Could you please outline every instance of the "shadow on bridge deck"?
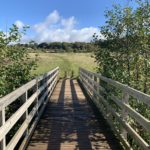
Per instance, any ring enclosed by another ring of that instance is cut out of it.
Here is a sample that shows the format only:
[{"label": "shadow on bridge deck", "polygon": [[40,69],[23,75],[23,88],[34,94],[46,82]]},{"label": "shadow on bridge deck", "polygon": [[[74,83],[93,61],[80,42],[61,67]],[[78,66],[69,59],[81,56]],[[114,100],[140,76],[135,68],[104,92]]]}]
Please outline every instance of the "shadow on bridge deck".
[{"label": "shadow on bridge deck", "polygon": [[55,89],[50,100],[47,105],[46,109],[32,137],[27,150],[79,150],[77,149],[84,150],[105,150],[109,149],[118,150],[122,149],[120,145],[106,123],[102,116],[99,116],[99,122],[96,118],[92,109],[89,105],[86,98],[83,93],[77,81],[72,79],[63,79],[65,80],[60,80]]}]

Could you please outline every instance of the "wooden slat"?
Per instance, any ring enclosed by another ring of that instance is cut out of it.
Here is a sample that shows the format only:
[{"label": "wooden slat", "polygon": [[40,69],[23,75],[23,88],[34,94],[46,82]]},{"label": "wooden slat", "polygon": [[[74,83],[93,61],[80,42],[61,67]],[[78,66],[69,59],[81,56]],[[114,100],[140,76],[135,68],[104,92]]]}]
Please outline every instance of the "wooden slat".
[{"label": "wooden slat", "polygon": [[[9,105],[22,95],[29,89],[33,87],[36,83],[36,79],[35,79],[31,81],[21,87],[17,89],[11,93],[7,95],[2,98],[0,98],[0,110],[4,107],[8,106]],[[55,72],[59,69],[58,67],[56,68],[55,69],[51,71],[46,74],[43,75],[38,78],[38,81],[40,81],[54,72]]]},{"label": "wooden slat", "polygon": [[35,79],[29,82],[23,86],[17,89],[11,93],[0,99],[0,110],[3,108],[8,106],[9,105],[22,95],[29,89],[35,85],[36,84],[36,80]]},{"label": "wooden slat", "polygon": [[25,112],[27,108],[28,109],[30,105],[34,102],[35,98],[39,95],[39,92],[34,93],[31,97],[30,97],[26,103],[25,103],[12,115],[0,129],[0,139],[1,141],[4,137],[16,123]]},{"label": "wooden slat", "polygon": [[117,104],[120,108],[125,107],[130,115],[131,116],[141,125],[149,132],[150,132],[150,121],[144,117],[139,113],[132,108],[131,109],[130,105],[122,103],[123,102],[116,97],[112,95],[110,98]]},{"label": "wooden slat", "polygon": [[93,84],[98,88],[104,93],[106,93],[105,89],[96,82],[89,77],[88,75],[84,74],[84,76],[88,79],[89,83],[90,81],[92,85]]},{"label": "wooden slat", "polygon": [[[124,90],[132,96],[136,98],[142,102],[144,102],[146,104],[150,105],[150,97],[149,95],[139,91],[130,87],[119,82],[113,80],[109,78],[107,78],[103,76],[102,76],[99,74],[93,73],[94,75],[100,78],[102,78],[100,79],[120,89]],[[80,69],[82,70],[86,73],[88,73],[92,74],[92,73],[84,69]]]}]

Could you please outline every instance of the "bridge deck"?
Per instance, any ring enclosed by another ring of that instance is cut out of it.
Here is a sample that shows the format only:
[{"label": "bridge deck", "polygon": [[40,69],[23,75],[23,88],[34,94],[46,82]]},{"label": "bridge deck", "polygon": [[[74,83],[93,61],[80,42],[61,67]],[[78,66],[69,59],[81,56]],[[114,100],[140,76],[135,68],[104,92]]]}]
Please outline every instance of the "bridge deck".
[{"label": "bridge deck", "polygon": [[100,116],[98,121],[94,114],[85,97],[77,81],[75,80],[65,79],[67,80],[61,80],[57,85],[42,117],[32,137],[27,150],[79,150],[77,149],[84,150],[105,150],[110,149],[119,150],[122,148],[118,142],[107,125],[104,119]]}]

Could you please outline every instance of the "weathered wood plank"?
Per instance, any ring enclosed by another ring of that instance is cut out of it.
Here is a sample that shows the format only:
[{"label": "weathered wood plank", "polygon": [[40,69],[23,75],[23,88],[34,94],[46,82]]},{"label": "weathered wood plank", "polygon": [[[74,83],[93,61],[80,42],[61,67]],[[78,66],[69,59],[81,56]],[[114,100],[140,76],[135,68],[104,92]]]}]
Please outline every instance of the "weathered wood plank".
[{"label": "weathered wood plank", "polygon": [[117,141],[114,135],[110,134],[112,133],[108,126],[105,123],[104,119],[101,118],[100,123],[98,123],[97,119],[94,114],[90,106],[87,102],[87,100],[78,84],[76,80],[71,80],[67,79],[59,82],[56,87],[48,104],[44,114],[41,119],[32,137],[29,145],[27,150],[52,150],[56,149],[63,150],[86,149],[84,150],[93,149],[112,149],[116,150],[116,149],[120,150],[122,149],[120,145]]},{"label": "weathered wood plank", "polygon": [[134,118],[139,124],[145,128],[145,131],[146,129],[149,133],[150,131],[150,121],[144,117],[139,113],[132,108],[127,104],[123,104],[121,100],[120,100],[116,97],[112,95],[110,98],[121,108],[124,107],[126,108],[130,116]]},{"label": "weathered wood plank", "polygon": [[[2,107],[5,107],[9,105],[13,102],[19,97],[25,93],[25,92],[36,84],[36,79],[35,79],[31,81],[21,87],[17,89],[11,93],[7,95],[2,98],[0,98],[0,109],[1,111]],[[42,80],[54,72],[55,72],[59,69],[58,67],[56,68],[55,69],[51,71],[46,74],[42,75],[43,76],[38,77],[38,81],[41,81]]]},{"label": "weathered wood plank", "polygon": [[93,74],[93,75],[98,77],[102,79],[100,80],[102,80],[116,87],[125,91],[132,96],[136,98],[142,102],[143,102],[148,105],[150,105],[150,97],[149,95],[139,91],[130,87],[119,82],[113,80],[109,78],[107,78],[99,74],[90,72],[84,69],[80,69],[86,74]]}]

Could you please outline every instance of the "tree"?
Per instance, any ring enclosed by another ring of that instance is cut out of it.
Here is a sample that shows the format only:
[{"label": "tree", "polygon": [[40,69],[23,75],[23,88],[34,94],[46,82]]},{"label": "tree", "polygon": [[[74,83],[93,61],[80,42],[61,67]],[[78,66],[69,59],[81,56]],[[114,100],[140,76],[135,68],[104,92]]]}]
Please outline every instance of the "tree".
[{"label": "tree", "polygon": [[150,30],[150,7],[149,3],[143,2],[138,2],[139,6],[135,10],[130,7],[123,8],[119,5],[115,5],[113,9],[106,11],[106,15],[107,20],[105,25],[101,27],[101,32],[105,39],[104,41],[100,41],[95,38],[95,43],[98,48],[95,52],[95,56],[96,60],[99,65],[98,69],[102,74],[106,76],[127,84],[133,87],[146,93],[148,93],[147,85],[150,80],[149,76],[150,72],[149,59],[150,52],[149,54],[150,46],[149,48]]},{"label": "tree", "polygon": [[23,84],[27,82],[31,77],[31,70],[35,68],[36,64],[36,60],[34,60],[30,59],[26,48],[20,47],[16,44],[20,42],[21,38],[26,31],[27,27],[24,27],[22,31],[20,31],[18,27],[15,25],[13,25],[9,30],[9,31],[7,34],[2,31],[0,33],[0,97],[1,97],[12,91]]},{"label": "tree", "polygon": [[36,50],[38,45],[35,41],[31,40],[28,44],[29,47]]},{"label": "tree", "polygon": [[[95,58],[98,64],[98,71],[103,75],[113,79],[131,86],[145,93],[150,94],[150,90],[147,85],[150,85],[150,24],[150,4],[146,1],[138,1],[138,5],[136,8],[128,7],[123,8],[119,5],[115,5],[112,10],[106,11],[106,15],[107,20],[105,25],[101,27],[101,32],[105,39],[106,40],[98,40],[96,35],[94,35],[94,39],[96,47],[95,54]],[[135,109],[146,118],[150,119],[150,110],[147,105],[141,102],[136,101],[131,95],[128,102],[130,106]],[[138,133],[141,136],[145,139],[145,141],[149,142],[150,137],[140,125],[134,119],[129,117],[129,123]],[[109,92],[107,94],[108,96],[110,91],[110,93],[118,96],[119,97],[123,93],[121,93],[110,86],[110,84],[108,88],[107,84],[102,82],[104,89]],[[135,142],[131,137],[127,137],[133,149],[139,149]],[[111,103],[111,98],[106,99]]]}]

